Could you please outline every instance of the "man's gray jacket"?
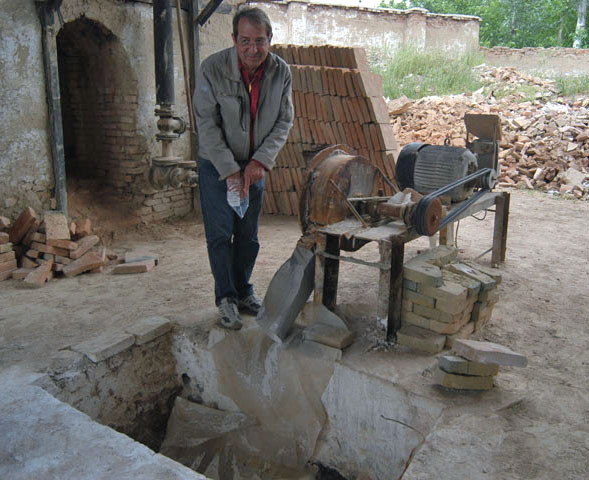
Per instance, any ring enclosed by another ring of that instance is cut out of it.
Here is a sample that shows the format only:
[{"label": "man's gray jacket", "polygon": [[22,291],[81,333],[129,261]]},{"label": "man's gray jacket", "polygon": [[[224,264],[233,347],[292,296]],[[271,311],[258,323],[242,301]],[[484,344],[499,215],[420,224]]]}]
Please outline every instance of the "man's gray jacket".
[{"label": "man's gray jacket", "polygon": [[241,166],[252,158],[263,164],[268,170],[272,168],[279,151],[285,143],[293,121],[293,111],[291,87],[292,83],[289,67],[281,58],[272,53],[268,54],[260,87],[258,106],[254,128],[254,152],[250,158],[250,135],[251,115],[249,94],[245,86],[239,68],[236,48],[232,47],[212,55],[203,61],[198,75],[194,99],[194,105],[199,141],[199,156],[212,162],[219,173],[220,181],[239,171]]}]

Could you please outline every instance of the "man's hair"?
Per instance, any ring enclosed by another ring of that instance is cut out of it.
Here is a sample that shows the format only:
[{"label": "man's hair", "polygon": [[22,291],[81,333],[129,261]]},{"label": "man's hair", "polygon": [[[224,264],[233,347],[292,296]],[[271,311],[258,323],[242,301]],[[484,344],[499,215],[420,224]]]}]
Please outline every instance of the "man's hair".
[{"label": "man's hair", "polygon": [[255,24],[260,24],[265,26],[268,38],[271,38],[272,34],[272,26],[269,18],[265,12],[259,8],[255,7],[254,8],[246,7],[238,10],[233,18],[233,33],[235,38],[237,39],[238,33],[238,26],[240,19],[245,18]]}]

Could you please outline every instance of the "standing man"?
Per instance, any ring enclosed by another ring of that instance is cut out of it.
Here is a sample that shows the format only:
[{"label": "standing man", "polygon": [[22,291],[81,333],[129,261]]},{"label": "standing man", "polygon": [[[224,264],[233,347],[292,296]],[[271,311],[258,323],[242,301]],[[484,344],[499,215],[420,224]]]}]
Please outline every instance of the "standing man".
[{"label": "standing man", "polygon": [[[194,102],[199,143],[199,191],[209,259],[215,282],[215,300],[219,310],[220,324],[226,328],[238,330],[243,326],[238,310],[257,315],[262,302],[255,294],[250,279],[259,249],[258,226],[262,205],[265,173],[273,167],[276,157],[286,140],[293,121],[293,113],[290,70],[286,62],[269,51],[273,28],[266,13],[259,8],[241,8],[233,18],[233,46],[212,55],[202,62],[197,80]],[[228,202],[231,195],[238,202],[234,209]]]}]

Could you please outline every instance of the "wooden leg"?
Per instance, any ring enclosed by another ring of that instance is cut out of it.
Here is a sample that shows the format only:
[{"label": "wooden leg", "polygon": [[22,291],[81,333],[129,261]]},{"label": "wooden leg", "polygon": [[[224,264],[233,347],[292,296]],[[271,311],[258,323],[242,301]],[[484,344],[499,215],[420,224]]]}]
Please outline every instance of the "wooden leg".
[{"label": "wooden leg", "polygon": [[316,261],[315,270],[314,295],[314,304],[323,304],[324,298],[324,286],[325,272],[324,268],[325,264],[325,257],[321,256],[324,251],[325,253],[326,243],[326,235],[318,233],[315,233],[315,263]]},{"label": "wooden leg", "polygon": [[[323,303],[329,310],[334,310],[336,305],[339,270],[339,260],[331,258],[325,258],[324,266]],[[330,254],[338,257],[340,253],[339,242],[339,238],[331,235],[327,235],[325,251]]]},{"label": "wooden leg", "polygon": [[506,256],[506,248],[508,224],[510,201],[510,193],[504,191],[503,194],[496,197],[496,208],[493,235],[492,257],[491,261],[493,265],[498,265],[505,262]]},{"label": "wooden leg", "polygon": [[[387,328],[388,333],[388,323],[391,294],[391,277],[389,268],[380,268],[379,283],[377,302],[377,326]],[[391,265],[392,251],[392,244],[388,241],[380,241],[379,244],[380,262],[383,266],[387,266]]]},{"label": "wooden leg", "polygon": [[389,308],[388,312],[387,339],[391,340],[396,337],[396,333],[401,327],[401,312],[403,285],[404,243],[394,243],[391,249],[390,292]]}]

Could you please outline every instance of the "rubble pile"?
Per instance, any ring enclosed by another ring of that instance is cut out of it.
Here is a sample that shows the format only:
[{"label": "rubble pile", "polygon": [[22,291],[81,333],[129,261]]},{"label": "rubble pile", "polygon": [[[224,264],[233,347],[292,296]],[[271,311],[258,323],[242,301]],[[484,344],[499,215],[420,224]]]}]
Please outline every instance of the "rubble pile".
[{"label": "rubble pile", "polygon": [[140,254],[126,254],[124,260],[115,253],[100,245],[100,238],[91,232],[91,222],[89,218],[71,221],[62,213],[54,211],[47,211],[40,218],[32,208],[28,207],[12,222],[7,217],[0,217],[0,281],[9,279],[22,280],[22,286],[33,288],[42,287],[55,276],[73,277],[85,272],[102,273],[105,266],[116,264],[112,273],[139,273],[152,270],[157,262],[157,257]]},{"label": "rubble pile", "polygon": [[465,146],[466,129],[463,121],[464,113],[497,113],[501,117],[503,137],[500,144],[500,154],[501,170],[498,181],[498,187],[513,187],[542,190],[553,194],[566,195],[581,199],[589,199],[589,97],[568,101],[558,95],[558,89],[553,81],[546,81],[519,73],[513,67],[501,68],[483,66],[478,68],[486,86],[473,93],[441,97],[435,96],[412,101],[404,97],[389,101],[389,113],[396,138],[401,146],[416,141],[441,145],[448,138],[453,146]]}]

